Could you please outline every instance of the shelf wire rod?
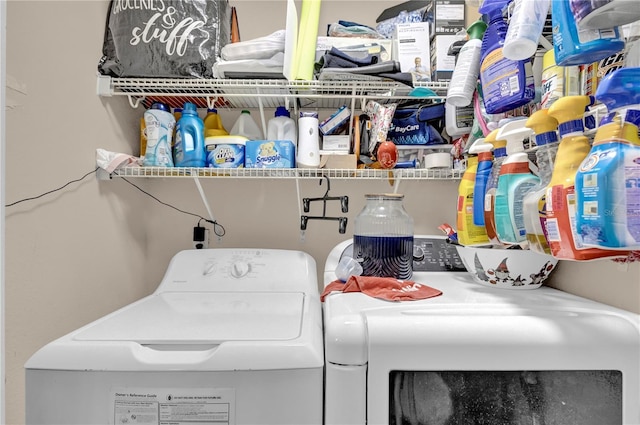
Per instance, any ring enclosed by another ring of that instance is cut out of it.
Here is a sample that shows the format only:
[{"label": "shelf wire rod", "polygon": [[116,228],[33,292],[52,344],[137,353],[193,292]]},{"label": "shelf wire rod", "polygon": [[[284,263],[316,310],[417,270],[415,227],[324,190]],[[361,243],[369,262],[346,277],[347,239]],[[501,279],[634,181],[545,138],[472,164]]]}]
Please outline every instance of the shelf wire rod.
[{"label": "shelf wire rod", "polygon": [[[267,122],[265,116],[263,100],[261,96],[258,96],[258,103],[261,120],[263,134],[265,139],[266,139],[267,135]],[[260,95],[260,88],[257,88],[257,94]]]},{"label": "shelf wire rod", "polygon": [[213,214],[207,199],[200,182],[197,176],[194,176],[193,178],[206,209],[210,219],[212,222],[216,222],[216,220]]}]

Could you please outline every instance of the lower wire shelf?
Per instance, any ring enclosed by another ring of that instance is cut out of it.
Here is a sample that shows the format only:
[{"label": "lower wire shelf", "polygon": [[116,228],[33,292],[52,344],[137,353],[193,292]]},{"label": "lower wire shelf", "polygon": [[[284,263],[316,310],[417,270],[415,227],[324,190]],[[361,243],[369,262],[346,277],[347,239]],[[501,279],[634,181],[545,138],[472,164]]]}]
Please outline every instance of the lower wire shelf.
[{"label": "lower wire shelf", "polygon": [[127,177],[164,178],[257,178],[280,179],[314,179],[326,177],[333,179],[387,179],[391,178],[405,180],[453,180],[460,179],[465,170],[412,168],[390,169],[323,169],[301,168],[231,168],[227,169],[213,168],[166,167],[124,167],[110,174],[110,178]]}]

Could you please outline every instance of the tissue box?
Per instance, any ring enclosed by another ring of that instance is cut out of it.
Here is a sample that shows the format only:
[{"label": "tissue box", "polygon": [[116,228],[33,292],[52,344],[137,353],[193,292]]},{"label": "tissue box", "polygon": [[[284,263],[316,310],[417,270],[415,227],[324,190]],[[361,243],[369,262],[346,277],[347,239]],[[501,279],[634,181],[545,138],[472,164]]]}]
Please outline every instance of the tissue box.
[{"label": "tissue box", "polygon": [[245,168],[295,168],[295,146],[290,140],[250,140],[246,142],[245,151]]}]

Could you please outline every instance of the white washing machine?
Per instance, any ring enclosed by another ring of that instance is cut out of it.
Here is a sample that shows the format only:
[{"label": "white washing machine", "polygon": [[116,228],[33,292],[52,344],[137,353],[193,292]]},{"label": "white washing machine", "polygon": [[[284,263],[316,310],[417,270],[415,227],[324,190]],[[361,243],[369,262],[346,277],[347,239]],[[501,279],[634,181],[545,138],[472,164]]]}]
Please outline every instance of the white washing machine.
[{"label": "white washing machine", "polygon": [[[454,246],[437,237],[415,236],[415,249],[424,253],[424,260],[414,263],[413,280],[441,290],[443,295],[418,301],[392,302],[373,298],[361,293],[334,293],[325,298],[324,311],[326,375],[325,382],[325,425],[372,424],[409,425],[497,424],[576,425],[640,425],[640,316],[544,286],[534,290],[493,289],[474,283],[464,270]],[[352,252],[351,241],[347,240],[335,247],[325,263],[324,285],[336,279],[334,271],[341,257]]]},{"label": "white washing machine", "polygon": [[161,283],[154,293],[50,343],[34,354],[26,364],[26,424],[142,424],[146,425],[241,424],[318,424],[322,423],[323,353],[322,323],[315,260],[304,252],[266,249],[208,249],[183,251],[174,256]]}]

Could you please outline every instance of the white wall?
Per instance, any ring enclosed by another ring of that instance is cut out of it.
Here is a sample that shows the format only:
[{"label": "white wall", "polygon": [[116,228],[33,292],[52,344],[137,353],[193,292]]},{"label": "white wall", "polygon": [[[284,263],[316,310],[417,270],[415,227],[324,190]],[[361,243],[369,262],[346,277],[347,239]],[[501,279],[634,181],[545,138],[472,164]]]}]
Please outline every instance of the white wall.
[{"label": "white wall", "polygon": [[[62,191],[6,209],[6,326],[7,424],[19,424],[24,422],[24,363],[38,348],[58,337],[153,291],[161,278],[170,258],[179,250],[191,248],[191,230],[198,220],[159,204],[120,179],[102,182],[92,176]],[[125,98],[100,98],[95,94],[96,68],[101,52],[107,1],[13,1],[7,3],[6,203],[40,194],[83,175],[95,167],[95,148],[137,154],[140,110],[131,109]],[[297,195],[295,181],[210,179],[201,180],[217,220],[225,226],[228,233],[220,243],[212,239],[212,247],[273,247],[305,250],[314,256],[321,271],[325,257],[335,244],[350,237],[353,220],[364,204],[363,194],[392,190],[387,181],[332,181],[332,194],[350,195],[349,227],[346,235],[339,235],[336,222],[311,222],[303,242],[300,237]],[[640,269],[636,263],[624,272],[610,262],[587,264],[561,264],[554,285],[640,313],[639,291]],[[402,183],[399,190],[405,194],[405,207],[415,220],[416,233],[439,233],[437,226],[443,222],[454,223],[457,182],[413,181]],[[262,36],[284,27],[285,1],[233,1],[239,12],[241,37],[245,40]],[[138,179],[134,182],[175,207],[207,216],[194,183],[188,180]],[[379,12],[397,2],[323,0],[322,28],[340,18],[373,25]],[[325,189],[314,180],[300,182],[302,196],[321,196]],[[225,125],[231,127],[237,112],[221,111]],[[339,208],[327,212],[340,214]]]}]

